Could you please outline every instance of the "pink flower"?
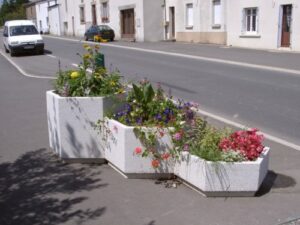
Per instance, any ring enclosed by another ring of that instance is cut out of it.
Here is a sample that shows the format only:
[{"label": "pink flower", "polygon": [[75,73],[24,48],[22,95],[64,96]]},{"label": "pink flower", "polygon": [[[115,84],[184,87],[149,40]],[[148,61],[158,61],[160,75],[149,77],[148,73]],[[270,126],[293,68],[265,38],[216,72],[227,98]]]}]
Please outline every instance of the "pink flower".
[{"label": "pink flower", "polygon": [[134,153],[137,154],[141,154],[142,150],[142,148],[140,147],[136,147]]},{"label": "pink flower", "polygon": [[172,136],[174,140],[179,141],[180,141],[182,137],[182,133],[178,132],[176,133]]},{"label": "pink flower", "polygon": [[189,145],[187,144],[185,144],[183,148],[184,151],[189,151]]}]

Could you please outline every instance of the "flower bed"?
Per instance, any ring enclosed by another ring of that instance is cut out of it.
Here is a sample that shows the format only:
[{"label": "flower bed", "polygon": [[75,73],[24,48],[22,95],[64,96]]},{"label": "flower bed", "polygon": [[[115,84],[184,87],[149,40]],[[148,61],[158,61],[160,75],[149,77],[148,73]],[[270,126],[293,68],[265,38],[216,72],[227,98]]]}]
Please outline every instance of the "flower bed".
[{"label": "flower bed", "polygon": [[104,159],[104,153],[105,153],[102,141],[99,137],[99,132],[95,129],[97,120],[112,109],[112,105],[116,104],[114,97],[61,97],[53,91],[47,91],[47,109],[48,127],[50,147],[63,159]]},{"label": "flower bed", "polygon": [[[62,71],[59,68],[59,73],[55,83],[55,91],[47,91],[47,113],[49,136],[50,147],[58,154],[60,158],[67,160],[89,160],[96,161],[104,159],[104,150],[103,143],[95,127],[99,117],[103,119],[103,114],[119,109],[120,101],[123,97],[123,86],[120,82],[120,75],[116,72],[108,73],[105,68],[96,65],[96,57],[98,54],[98,46],[92,47],[85,45],[86,52],[82,57],[83,62],[78,70]],[[93,69],[91,73],[86,73],[89,68]]]},{"label": "flower bed", "polygon": [[181,105],[177,107],[171,99],[166,98],[163,91],[159,85],[156,91],[153,89],[151,84],[147,81],[143,81],[138,85],[133,84],[133,89],[128,94],[124,109],[110,116],[101,126],[107,131],[106,141],[107,145],[106,150],[106,159],[121,171],[128,175],[135,175],[135,177],[147,177],[151,174],[159,177],[173,173],[174,163],[174,158],[178,153],[174,146],[174,140],[180,142],[183,127],[185,123],[189,122],[191,116],[192,116],[188,106]]},{"label": "flower bed", "polygon": [[[147,178],[170,177],[171,174],[173,174],[174,162],[170,160],[164,160],[160,161],[147,157],[141,157],[142,151],[142,147],[138,146],[143,146],[142,142],[136,134],[134,126],[127,126],[115,120],[111,119],[107,119],[105,123],[106,128],[107,128],[111,131],[106,140],[106,145],[105,158],[116,167],[129,178]],[[171,140],[169,135],[164,135],[164,137],[158,139],[156,151],[162,155],[167,152],[168,152],[173,148]],[[150,132],[154,130],[150,128],[144,128],[143,131],[146,132]]]},{"label": "flower bed", "polygon": [[262,183],[268,171],[269,153],[269,148],[265,148],[261,155],[255,161],[233,162],[216,162],[208,161],[184,151],[176,164],[175,169],[175,175],[194,187],[198,188],[204,194],[207,196],[220,196],[224,197],[233,196],[254,196]]}]

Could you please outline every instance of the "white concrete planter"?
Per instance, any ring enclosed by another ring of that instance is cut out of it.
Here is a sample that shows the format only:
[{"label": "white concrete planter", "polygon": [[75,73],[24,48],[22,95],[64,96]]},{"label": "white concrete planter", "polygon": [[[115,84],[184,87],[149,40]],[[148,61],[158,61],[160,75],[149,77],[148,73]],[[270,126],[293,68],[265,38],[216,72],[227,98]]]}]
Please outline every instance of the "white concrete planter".
[{"label": "white concrete planter", "polygon": [[263,181],[268,171],[269,153],[269,148],[266,147],[260,157],[255,161],[229,163],[223,162],[213,162],[207,161],[186,152],[181,153],[181,157],[176,163],[174,171],[177,176],[198,189],[207,196],[253,196],[259,188]]},{"label": "white concrete planter", "polygon": [[[106,145],[105,156],[108,161],[121,172],[125,174],[129,178],[148,178],[169,177],[173,173],[174,163],[172,160],[162,161],[161,165],[158,169],[154,169],[151,164],[151,158],[147,157],[145,158],[139,155],[134,154],[135,147],[141,147],[143,146],[139,139],[136,136],[134,132],[134,127],[127,126],[122,124],[115,120],[110,119],[106,119],[105,127],[109,134],[106,139]],[[162,153],[168,149],[172,147],[171,137],[166,134],[163,138],[158,140],[159,144],[158,150]],[[150,130],[150,128],[145,128],[145,130]]]},{"label": "white concrete planter", "polygon": [[99,130],[95,130],[95,124],[99,119],[103,119],[103,115],[108,111],[112,109],[114,104],[114,99],[110,97],[62,97],[56,94],[52,91],[48,91],[46,94],[47,100],[47,113],[49,137],[50,147],[58,154],[60,158],[67,160],[79,160],[90,159],[94,160],[99,159],[104,159],[104,148],[99,134]]}]

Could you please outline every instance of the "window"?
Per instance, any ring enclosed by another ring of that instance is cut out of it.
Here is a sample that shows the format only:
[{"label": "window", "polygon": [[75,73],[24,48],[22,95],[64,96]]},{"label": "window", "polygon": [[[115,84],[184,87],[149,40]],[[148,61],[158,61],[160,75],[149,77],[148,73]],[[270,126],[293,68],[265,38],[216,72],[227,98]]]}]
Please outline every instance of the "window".
[{"label": "window", "polygon": [[193,28],[193,4],[191,3],[187,4],[186,5],[186,28],[190,28],[189,29]]},{"label": "window", "polygon": [[109,6],[108,2],[103,2],[101,5],[101,13],[102,23],[109,22]]},{"label": "window", "polygon": [[258,9],[256,8],[245,8],[243,14],[243,29],[244,33],[257,33],[258,31]]},{"label": "window", "polygon": [[213,0],[213,25],[221,25],[222,21],[221,22],[222,17],[222,13],[221,0]]},{"label": "window", "polygon": [[80,7],[80,23],[85,23],[85,15],[84,6],[80,6],[79,9]]}]

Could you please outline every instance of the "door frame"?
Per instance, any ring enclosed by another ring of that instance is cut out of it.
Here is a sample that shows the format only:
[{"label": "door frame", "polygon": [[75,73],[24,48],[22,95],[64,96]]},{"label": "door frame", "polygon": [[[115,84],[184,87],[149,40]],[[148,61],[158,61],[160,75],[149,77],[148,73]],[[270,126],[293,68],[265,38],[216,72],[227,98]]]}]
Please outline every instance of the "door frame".
[{"label": "door frame", "polygon": [[[120,31],[121,35],[121,38],[127,39],[125,38],[135,39],[136,35],[135,20],[135,8],[127,8],[125,9],[121,9],[120,12],[120,22],[121,28],[120,26],[121,33]],[[132,37],[128,36],[127,37],[126,33],[124,37],[124,15],[125,11],[129,11],[129,10],[133,12],[132,14],[133,18],[133,24],[132,22],[133,32]]]},{"label": "door frame", "polygon": [[[290,48],[292,47],[292,43],[293,21],[293,4],[281,4],[280,6],[279,4],[279,9],[278,26],[278,30],[277,47],[280,48]],[[290,32],[290,46],[288,47],[282,47],[282,42],[281,44],[282,38],[282,32],[283,12],[283,7],[287,5],[291,5],[291,17]]]},{"label": "door frame", "polygon": [[[98,24],[97,21],[98,23],[97,18],[97,8],[95,3],[92,3],[91,6],[91,11],[92,21],[92,25],[97,25]],[[94,20],[95,18],[95,22]]]}]

